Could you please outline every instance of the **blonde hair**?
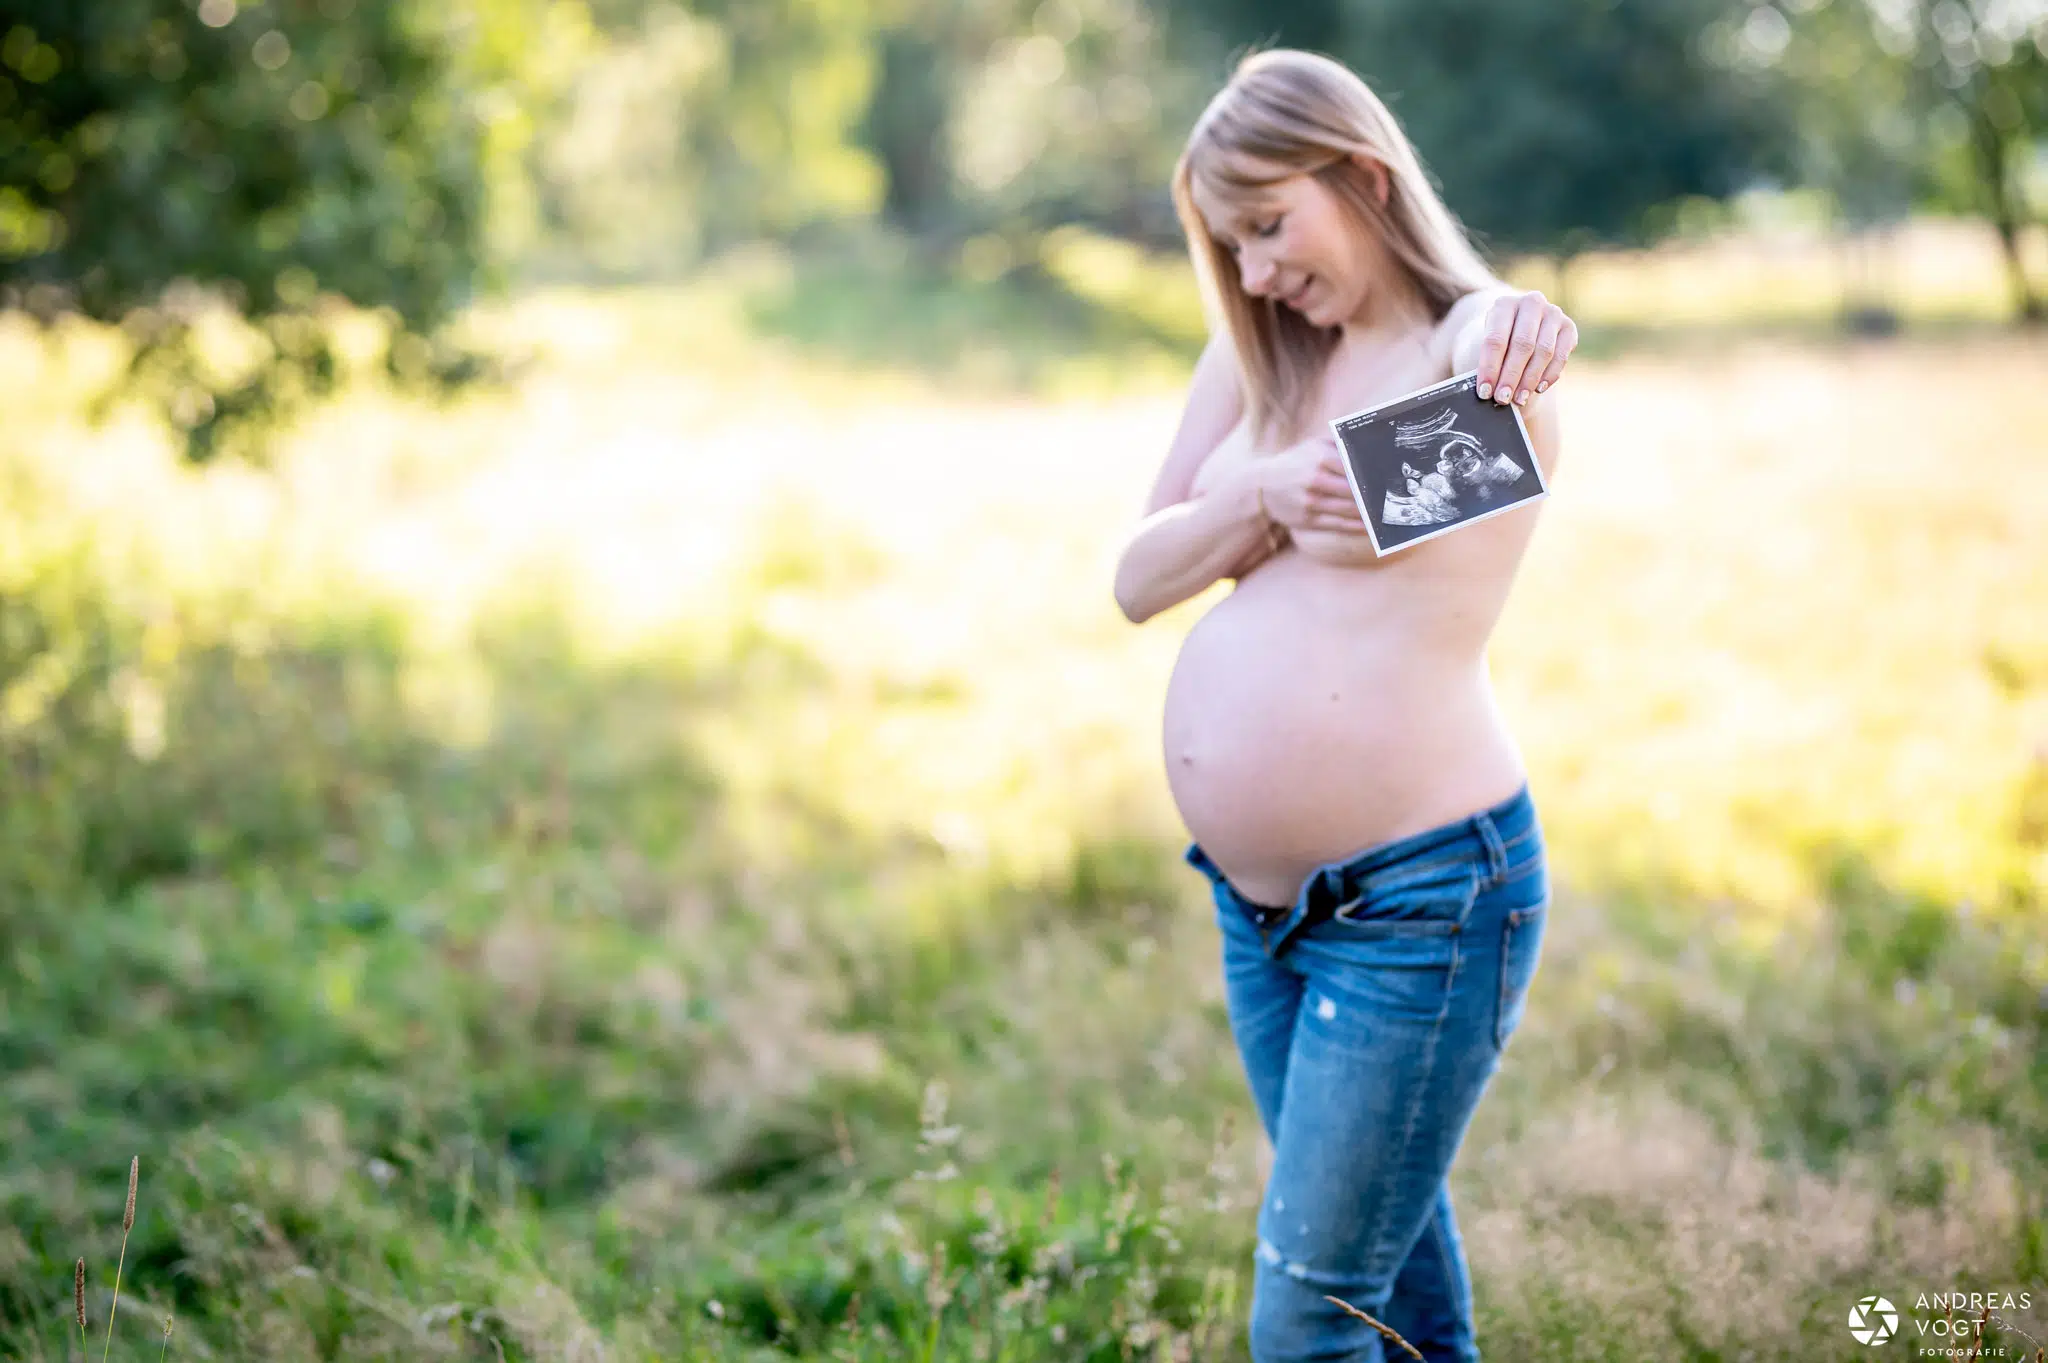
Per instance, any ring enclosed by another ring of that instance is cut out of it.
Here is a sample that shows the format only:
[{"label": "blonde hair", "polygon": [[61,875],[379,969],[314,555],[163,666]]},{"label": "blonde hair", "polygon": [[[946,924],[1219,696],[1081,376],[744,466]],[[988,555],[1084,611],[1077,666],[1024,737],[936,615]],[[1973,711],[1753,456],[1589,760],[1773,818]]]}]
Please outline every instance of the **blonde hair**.
[{"label": "blonde hair", "polygon": [[[1192,197],[1196,183],[1218,198],[1237,198],[1297,174],[1313,174],[1363,230],[1375,232],[1392,260],[1417,289],[1438,322],[1459,298],[1494,281],[1492,276],[1437,193],[1411,143],[1390,111],[1357,74],[1333,59],[1304,51],[1272,48],[1245,57],[1197,120],[1174,170],[1172,196],[1202,288],[1227,325],[1236,350],[1255,444],[1276,428],[1284,438],[1295,438],[1338,335],[1337,328],[1318,328],[1290,309],[1243,292],[1231,252],[1211,234]],[[1386,168],[1390,192],[1382,206],[1365,171],[1350,158],[1358,153]]]}]

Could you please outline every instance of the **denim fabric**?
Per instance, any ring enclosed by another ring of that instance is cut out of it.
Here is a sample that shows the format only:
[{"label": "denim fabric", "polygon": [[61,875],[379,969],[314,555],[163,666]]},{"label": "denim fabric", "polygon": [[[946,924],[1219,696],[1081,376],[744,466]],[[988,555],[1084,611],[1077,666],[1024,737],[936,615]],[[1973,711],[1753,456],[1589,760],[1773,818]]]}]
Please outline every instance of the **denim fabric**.
[{"label": "denim fabric", "polygon": [[[1213,882],[1230,1020],[1257,1110],[1274,1146],[1275,1160],[1258,1215],[1250,1342],[1253,1363],[1329,1360],[1380,1363],[1389,1353],[1378,1333],[1323,1299],[1337,1295],[1392,1327],[1431,1360],[1478,1361],[1466,1264],[1446,1178],[1477,1103],[1521,1017],[1540,953],[1550,889],[1539,820],[1526,786],[1494,808],[1316,869],[1292,906],[1260,906],[1242,898],[1197,844],[1185,856]],[[1334,906],[1336,915],[1304,929],[1312,905]]]}]

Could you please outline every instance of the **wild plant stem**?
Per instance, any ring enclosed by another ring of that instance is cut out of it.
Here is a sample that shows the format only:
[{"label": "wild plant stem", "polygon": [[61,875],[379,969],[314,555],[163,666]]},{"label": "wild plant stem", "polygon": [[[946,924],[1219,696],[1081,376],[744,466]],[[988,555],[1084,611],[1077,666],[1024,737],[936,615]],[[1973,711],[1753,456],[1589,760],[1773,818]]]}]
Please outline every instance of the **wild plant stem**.
[{"label": "wild plant stem", "polygon": [[103,1351],[103,1363],[109,1357],[115,1316],[118,1309],[119,1292],[122,1269],[125,1263],[125,1249],[128,1233],[125,1229],[119,1258],[117,1262],[117,1271],[114,1287],[113,1301],[110,1309],[107,1336]]},{"label": "wild plant stem", "polygon": [[123,1239],[118,1260],[113,1299],[110,1309],[106,1341],[103,1347],[103,1363],[110,1354],[112,1332],[118,1308],[120,1281],[125,1262],[125,1247],[134,1222],[139,1171],[139,1155],[131,1157],[131,1167],[123,1219]]},{"label": "wild plant stem", "polygon": [[1387,1342],[1397,1345],[1413,1358],[1422,1361],[1423,1355],[1397,1332],[1367,1313],[1337,1297],[1325,1294],[1324,1299],[1338,1306],[1348,1314],[1365,1322],[1382,1335]]}]

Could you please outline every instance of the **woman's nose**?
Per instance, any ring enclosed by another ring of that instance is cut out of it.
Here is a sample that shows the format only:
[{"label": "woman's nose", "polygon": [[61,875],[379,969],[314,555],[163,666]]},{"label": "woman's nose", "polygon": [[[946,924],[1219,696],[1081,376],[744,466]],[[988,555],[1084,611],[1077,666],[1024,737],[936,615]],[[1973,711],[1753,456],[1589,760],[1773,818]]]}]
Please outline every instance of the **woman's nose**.
[{"label": "woman's nose", "polygon": [[1248,251],[1241,251],[1239,258],[1241,285],[1246,293],[1256,296],[1263,295],[1270,286],[1274,275],[1273,265]]}]

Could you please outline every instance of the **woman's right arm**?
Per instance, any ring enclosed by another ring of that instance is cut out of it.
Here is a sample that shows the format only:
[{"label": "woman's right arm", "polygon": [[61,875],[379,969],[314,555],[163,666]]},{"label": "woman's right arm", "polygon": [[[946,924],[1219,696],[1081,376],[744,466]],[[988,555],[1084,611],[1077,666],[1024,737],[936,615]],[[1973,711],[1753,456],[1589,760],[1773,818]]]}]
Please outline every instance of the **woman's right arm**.
[{"label": "woman's right arm", "polygon": [[1261,510],[1258,496],[1264,461],[1253,460],[1191,497],[1192,482],[1205,459],[1236,425],[1242,414],[1242,399],[1231,343],[1226,334],[1213,335],[1196,365],[1182,418],[1145,506],[1146,513],[1120,554],[1115,576],[1115,597],[1126,616],[1136,624],[1192,597],[1220,579],[1248,569],[1263,545],[1270,547],[1270,521]]}]

